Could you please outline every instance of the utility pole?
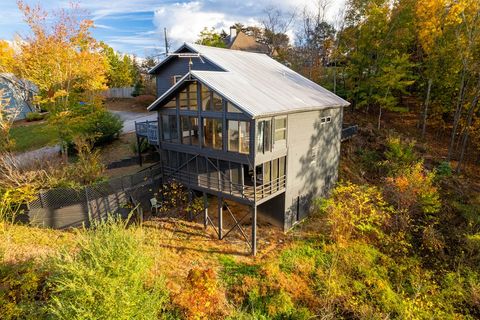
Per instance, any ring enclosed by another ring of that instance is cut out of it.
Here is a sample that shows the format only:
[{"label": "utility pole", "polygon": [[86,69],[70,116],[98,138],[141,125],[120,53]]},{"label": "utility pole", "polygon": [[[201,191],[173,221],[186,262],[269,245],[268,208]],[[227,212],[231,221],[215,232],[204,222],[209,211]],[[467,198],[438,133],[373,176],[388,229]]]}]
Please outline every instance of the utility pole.
[{"label": "utility pole", "polygon": [[165,26],[164,30],[164,34],[165,46],[165,50],[167,56],[168,54],[168,44],[167,33],[167,29]]}]

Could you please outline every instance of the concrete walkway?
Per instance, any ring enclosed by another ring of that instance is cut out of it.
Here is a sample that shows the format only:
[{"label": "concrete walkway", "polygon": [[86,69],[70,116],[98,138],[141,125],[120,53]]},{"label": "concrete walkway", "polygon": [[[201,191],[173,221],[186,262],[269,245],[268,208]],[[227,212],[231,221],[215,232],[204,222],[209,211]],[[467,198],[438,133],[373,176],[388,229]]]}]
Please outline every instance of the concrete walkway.
[{"label": "concrete walkway", "polygon": [[124,127],[123,125],[122,133],[128,133],[135,132],[135,122],[150,121],[157,121],[157,113],[155,112],[146,113],[142,113],[123,111],[116,111],[112,110],[109,112],[111,112],[118,115],[124,122]]}]

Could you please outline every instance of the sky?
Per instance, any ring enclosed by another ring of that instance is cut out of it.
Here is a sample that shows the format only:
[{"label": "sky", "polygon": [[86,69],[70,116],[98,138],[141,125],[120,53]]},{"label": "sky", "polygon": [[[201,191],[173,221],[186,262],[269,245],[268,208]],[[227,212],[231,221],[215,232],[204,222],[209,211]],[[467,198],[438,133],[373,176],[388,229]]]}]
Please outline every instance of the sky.
[{"label": "sky", "polygon": [[[93,19],[95,26],[92,33],[97,40],[103,40],[119,52],[136,55],[140,57],[159,53],[164,51],[164,28],[167,28],[167,34],[173,50],[184,42],[195,42],[201,30],[205,27],[228,31],[230,26],[236,22],[240,22],[246,25],[260,24],[265,8],[269,6],[273,6],[284,11],[294,11],[301,12],[305,6],[310,6],[319,0],[163,0],[79,0],[80,7],[88,12],[89,19]],[[0,0],[0,39],[12,40],[15,34],[28,35],[28,30],[17,7],[15,0]],[[24,0],[29,4],[40,4],[44,9],[51,10],[68,7],[70,0]],[[342,7],[344,0],[330,0],[328,18],[333,20],[338,11]],[[293,29],[288,32],[292,38],[295,33]]]}]

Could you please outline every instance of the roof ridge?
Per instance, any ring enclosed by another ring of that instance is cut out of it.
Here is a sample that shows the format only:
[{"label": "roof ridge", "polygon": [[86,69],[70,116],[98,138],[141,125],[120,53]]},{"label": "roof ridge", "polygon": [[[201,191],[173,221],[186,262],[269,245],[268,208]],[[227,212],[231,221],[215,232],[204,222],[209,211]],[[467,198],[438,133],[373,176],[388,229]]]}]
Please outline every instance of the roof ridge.
[{"label": "roof ridge", "polygon": [[264,53],[247,51],[231,49],[227,48],[223,48],[219,47],[209,46],[193,43],[189,43],[185,42],[184,44],[188,46],[192,46],[191,45],[195,46],[199,46],[204,48],[211,49],[224,50],[233,53],[250,54],[255,55],[259,55],[266,56],[270,58],[272,58],[270,56]]}]

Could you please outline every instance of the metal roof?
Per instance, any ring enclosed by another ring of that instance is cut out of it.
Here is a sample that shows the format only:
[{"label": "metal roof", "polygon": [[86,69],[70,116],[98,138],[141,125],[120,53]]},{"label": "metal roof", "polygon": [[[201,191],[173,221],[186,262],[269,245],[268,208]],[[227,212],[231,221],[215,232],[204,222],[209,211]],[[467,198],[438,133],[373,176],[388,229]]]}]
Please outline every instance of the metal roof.
[{"label": "metal roof", "polygon": [[[189,74],[213,89],[235,104],[241,109],[254,118],[271,115],[348,106],[348,102],[329,91],[264,54],[255,53],[211,47],[194,44],[186,44],[181,48],[186,47],[222,67],[226,71],[208,71],[192,70]],[[173,90],[169,90],[150,106],[148,110],[153,110]],[[188,77],[183,77],[181,81],[185,81]]]}]

